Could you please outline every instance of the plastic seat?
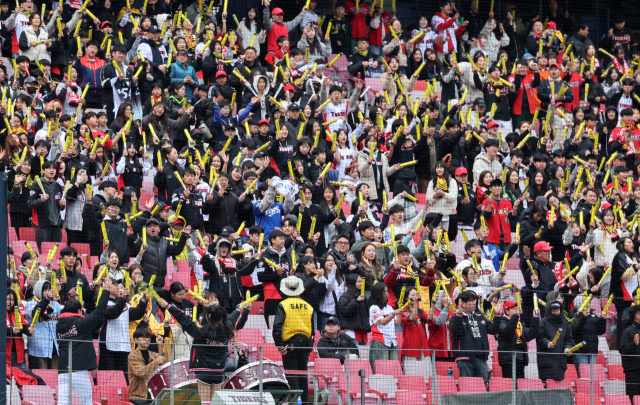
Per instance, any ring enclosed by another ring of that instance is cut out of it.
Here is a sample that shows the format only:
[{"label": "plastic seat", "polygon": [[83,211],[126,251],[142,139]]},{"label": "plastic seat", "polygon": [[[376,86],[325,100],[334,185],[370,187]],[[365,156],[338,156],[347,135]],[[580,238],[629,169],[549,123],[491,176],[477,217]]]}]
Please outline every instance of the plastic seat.
[{"label": "plastic seat", "polygon": [[512,379],[506,378],[499,378],[495,377],[490,379],[489,384],[489,392],[507,391],[511,391],[513,387]]},{"label": "plastic seat", "polygon": [[557,381],[550,379],[546,381],[546,387],[549,389],[563,388],[567,388],[573,392],[573,387],[570,381],[568,380]]},{"label": "plastic seat", "polygon": [[7,242],[10,244],[15,244],[19,239],[16,233],[15,228],[11,227],[10,223],[8,226],[8,237]]},{"label": "plastic seat", "polygon": [[264,301],[254,301],[251,305],[250,315],[259,315],[261,308],[264,312]]},{"label": "plastic seat", "polygon": [[123,372],[120,370],[97,370],[97,384],[104,387],[110,387],[121,388],[128,387],[128,385]]},{"label": "plastic seat", "polygon": [[72,243],[71,246],[72,247],[76,249],[79,255],[83,255],[84,254],[88,256],[89,257],[91,256],[90,251],[90,244],[80,243]]},{"label": "plastic seat", "polygon": [[[14,250],[14,254],[19,254],[16,252],[21,251],[20,255],[24,252],[28,251],[28,249],[25,244],[25,242],[29,242],[29,244],[34,252],[38,255],[40,254],[40,250],[35,242],[35,239],[29,241],[21,239],[17,243],[17,245],[22,247],[22,249],[17,251],[15,247]],[[26,228],[22,228],[20,229],[24,229]]]},{"label": "plastic seat", "polygon": [[[575,397],[575,405],[591,405],[591,397],[588,395],[580,394],[576,394]],[[600,404],[600,398],[598,398],[594,403]]]},{"label": "plastic seat", "polygon": [[60,258],[60,252],[64,246],[62,243],[58,242],[42,242],[41,247],[41,255],[45,255],[45,258],[52,249],[54,249],[56,244],[59,244],[58,248],[54,257],[54,263],[57,263]]},{"label": "plastic seat", "polygon": [[[575,382],[576,386],[576,393],[579,394],[590,395],[591,385],[591,381],[589,380],[581,379]],[[602,397],[603,393],[602,394],[602,389],[599,383],[594,383],[593,387],[594,391],[594,396],[598,398]]]},{"label": "plastic seat", "polygon": [[177,271],[180,272],[185,272],[190,273],[190,268],[187,260],[178,260],[177,263]]},{"label": "plastic seat", "polygon": [[460,393],[478,393],[487,392],[487,390],[484,381],[481,377],[460,377],[458,380],[459,383]]},{"label": "plastic seat", "polygon": [[640,405],[640,395],[637,395],[633,397],[633,405]]},{"label": "plastic seat", "polygon": [[246,344],[250,346],[256,346],[260,345],[264,343],[264,339],[260,330],[256,329],[242,329],[237,332],[239,341]]},{"label": "plastic seat", "polygon": [[147,193],[141,193],[138,204],[138,209],[144,209],[145,206],[148,200],[154,198],[153,194]]},{"label": "plastic seat", "polygon": [[424,380],[421,376],[411,375],[402,375],[398,377],[398,390],[413,390],[421,392],[423,394],[427,394],[428,390],[428,387]]},{"label": "plastic seat", "polygon": [[33,228],[28,227],[24,227],[19,229],[19,232],[20,240],[35,241],[35,229]]},{"label": "plastic seat", "polygon": [[424,405],[424,400],[421,393],[417,391],[408,391],[402,390],[396,392],[396,404],[417,405]]},{"label": "plastic seat", "polygon": [[190,274],[188,273],[173,273],[172,276],[172,283],[176,282],[180,282],[184,287],[188,289],[190,285],[191,279]]},{"label": "plastic seat", "polygon": [[368,384],[370,388],[367,391],[367,393],[378,395],[381,399],[382,397],[383,403],[387,404],[396,403],[395,401],[397,388],[396,383],[396,379],[391,375],[387,375],[375,374],[368,377]]},{"label": "plastic seat", "polygon": [[[573,382],[577,381],[579,378],[576,370],[575,367],[567,367],[567,369],[565,373],[565,378],[563,379]],[[526,376],[528,377],[526,378],[532,378],[530,377]]]},{"label": "plastic seat", "polygon": [[[604,398],[604,405],[632,405],[631,402],[630,398],[626,395],[605,395]],[[635,397],[634,400],[635,402]]]},{"label": "plastic seat", "polygon": [[530,379],[524,378],[526,379],[518,379],[517,382],[517,388],[518,390],[523,389],[523,390],[530,389],[544,389],[544,387],[541,380],[539,379]]},{"label": "plastic seat", "polygon": [[282,357],[280,353],[276,347],[274,346],[262,346],[263,348],[263,354],[262,352],[263,359],[267,360],[271,360],[275,362],[282,362]]},{"label": "plastic seat", "polygon": [[[437,383],[439,391],[439,395],[448,394],[452,394],[459,393],[455,382],[454,377],[442,376],[437,376]],[[433,388],[434,384],[432,383],[429,385]]]},{"label": "plastic seat", "polygon": [[625,376],[624,371],[622,365],[609,365],[608,370],[609,376],[609,380],[620,380],[624,381],[625,380]]},{"label": "plastic seat", "polygon": [[603,383],[604,395],[626,395],[626,387],[624,381],[618,381],[612,380],[614,381],[604,381]]},{"label": "plastic seat", "polygon": [[403,375],[402,369],[399,360],[376,360],[374,363],[375,374],[382,375],[387,375],[397,377]]},{"label": "plastic seat", "polygon": [[622,364],[621,360],[621,356],[619,352],[619,351],[610,350],[608,356],[607,355],[608,364],[609,366],[614,365],[620,365]]},{"label": "plastic seat", "polygon": [[448,369],[452,367],[453,374],[453,378],[457,380],[460,376],[459,370],[456,363],[446,362],[436,362],[436,374],[439,376],[448,376]]},{"label": "plastic seat", "polygon": [[[353,374],[349,379],[348,383],[348,387],[346,375],[338,376],[338,389],[339,399],[338,403],[347,404],[347,396],[349,396],[352,404],[361,403],[361,398],[362,394],[361,389],[361,381],[359,377],[354,378]],[[374,405],[379,403],[380,396],[372,393],[364,393],[365,404]],[[342,401],[339,401],[341,397]],[[402,404],[404,402],[398,402]]]},{"label": "plastic seat", "polygon": [[245,325],[245,329],[255,329],[260,330],[263,335],[267,334],[271,334],[271,332],[268,328],[265,320],[263,315],[255,315],[249,314]]},{"label": "plastic seat", "polygon": [[45,381],[46,385],[55,390],[57,390],[58,386],[58,370],[42,369],[32,369],[31,371],[35,374],[40,377]]},{"label": "plastic seat", "polygon": [[607,380],[606,374],[603,365],[597,364],[593,365],[594,369],[594,375],[591,377],[590,370],[591,365],[587,364],[581,364],[579,369],[580,371],[580,377],[585,379],[589,379],[593,378],[595,382],[596,381],[603,381]]},{"label": "plastic seat", "polygon": [[52,388],[48,386],[36,385],[23,385],[23,399],[39,405],[55,405],[54,394]]},{"label": "plastic seat", "polygon": [[365,377],[368,377],[373,374],[369,360],[355,359],[350,359],[346,358],[344,365],[345,373],[348,369],[350,374],[358,374],[361,369],[365,369]]}]

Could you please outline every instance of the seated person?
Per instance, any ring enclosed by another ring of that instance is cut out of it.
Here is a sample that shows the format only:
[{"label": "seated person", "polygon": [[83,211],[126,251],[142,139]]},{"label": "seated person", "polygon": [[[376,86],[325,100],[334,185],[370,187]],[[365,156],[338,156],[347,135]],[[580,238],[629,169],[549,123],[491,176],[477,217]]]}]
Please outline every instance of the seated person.
[{"label": "seated person", "polygon": [[330,316],[325,324],[325,328],[321,333],[321,338],[318,343],[317,347],[319,358],[338,358],[343,365],[348,353],[352,358],[358,358],[359,352],[357,347],[353,339],[347,335],[340,332],[340,327],[338,318],[334,316]]},{"label": "seated person", "polygon": [[147,378],[159,367],[168,362],[170,355],[170,345],[163,346],[163,336],[156,336],[159,352],[164,354],[164,355],[148,350],[151,340],[151,334],[148,329],[138,328],[134,333],[133,337],[137,347],[134,351],[129,354],[128,359],[129,395],[131,402],[136,405],[150,405],[153,401],[147,398],[149,394],[146,382]]}]

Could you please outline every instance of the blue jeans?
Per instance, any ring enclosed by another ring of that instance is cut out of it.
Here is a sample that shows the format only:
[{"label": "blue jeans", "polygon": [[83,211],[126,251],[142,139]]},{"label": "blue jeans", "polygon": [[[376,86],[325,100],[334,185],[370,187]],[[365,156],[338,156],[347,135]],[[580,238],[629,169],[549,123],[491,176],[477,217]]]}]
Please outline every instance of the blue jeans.
[{"label": "blue jeans", "polygon": [[486,382],[489,378],[487,364],[486,360],[482,359],[476,359],[474,360],[458,360],[457,363],[461,378],[462,377],[482,377]]},{"label": "blue jeans", "polygon": [[320,331],[324,330],[325,325],[328,318],[335,315],[330,314],[322,312],[317,312],[317,322],[317,330],[321,330]]},{"label": "blue jeans", "polygon": [[590,358],[591,356],[587,354],[575,354],[575,352],[572,356],[573,358],[573,362],[575,366],[578,377],[580,377],[580,373],[579,369],[581,364],[590,364]]}]

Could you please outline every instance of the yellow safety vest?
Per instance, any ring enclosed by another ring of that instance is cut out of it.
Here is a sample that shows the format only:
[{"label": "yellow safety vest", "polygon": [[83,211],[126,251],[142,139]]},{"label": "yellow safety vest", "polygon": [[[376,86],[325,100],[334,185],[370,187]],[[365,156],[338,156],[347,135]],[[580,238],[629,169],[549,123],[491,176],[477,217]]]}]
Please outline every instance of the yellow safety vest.
[{"label": "yellow safety vest", "polygon": [[282,340],[285,342],[289,340],[296,334],[304,334],[307,338],[311,337],[312,327],[312,320],[313,310],[312,306],[305,301],[297,297],[284,299],[281,303],[286,315],[282,328]]}]

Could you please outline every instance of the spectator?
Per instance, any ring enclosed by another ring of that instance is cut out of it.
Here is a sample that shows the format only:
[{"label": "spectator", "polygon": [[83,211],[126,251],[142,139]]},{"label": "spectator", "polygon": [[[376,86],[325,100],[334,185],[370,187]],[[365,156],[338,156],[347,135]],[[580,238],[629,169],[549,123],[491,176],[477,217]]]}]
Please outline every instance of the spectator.
[{"label": "spectator", "polygon": [[568,323],[565,319],[562,313],[562,304],[555,300],[547,303],[546,308],[547,312],[544,319],[540,322],[539,333],[537,340],[537,359],[539,376],[544,383],[549,379],[553,379],[557,381],[563,380],[567,367],[567,357],[572,354],[563,355],[563,353],[574,345],[573,335]]},{"label": "spectator", "polygon": [[347,355],[351,358],[358,358],[359,352],[357,347],[353,340],[345,334],[340,332],[340,324],[338,318],[334,316],[330,316],[327,320],[324,328],[321,332],[321,337],[317,344],[318,350],[318,356],[321,358],[338,358],[343,365]]},{"label": "spectator", "polygon": [[[497,336],[498,344],[498,361],[502,370],[502,378],[513,378],[513,372],[515,372],[516,378],[525,378],[525,367],[529,365],[527,342],[537,338],[539,329],[539,310],[534,311],[531,326],[527,327],[522,324],[520,320],[520,316],[524,309],[514,301],[507,301],[503,306],[504,313],[496,319],[493,323],[494,331]],[[515,371],[514,369],[514,359],[513,352],[516,352],[515,359]]]}]

